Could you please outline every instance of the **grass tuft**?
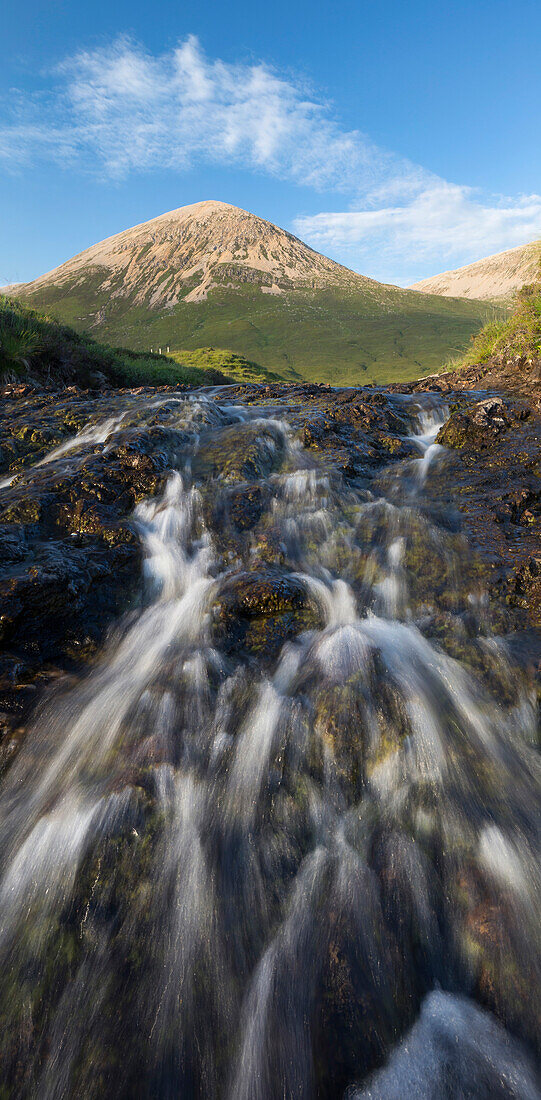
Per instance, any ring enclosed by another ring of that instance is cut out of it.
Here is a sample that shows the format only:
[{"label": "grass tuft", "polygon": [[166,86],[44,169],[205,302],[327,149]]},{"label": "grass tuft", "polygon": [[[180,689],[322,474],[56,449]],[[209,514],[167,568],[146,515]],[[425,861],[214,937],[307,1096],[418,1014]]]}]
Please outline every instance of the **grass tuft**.
[{"label": "grass tuft", "polygon": [[28,324],[27,318],[18,310],[5,309],[0,317],[0,377],[10,375],[17,377],[29,370],[41,347],[41,341],[39,333],[33,326]]}]

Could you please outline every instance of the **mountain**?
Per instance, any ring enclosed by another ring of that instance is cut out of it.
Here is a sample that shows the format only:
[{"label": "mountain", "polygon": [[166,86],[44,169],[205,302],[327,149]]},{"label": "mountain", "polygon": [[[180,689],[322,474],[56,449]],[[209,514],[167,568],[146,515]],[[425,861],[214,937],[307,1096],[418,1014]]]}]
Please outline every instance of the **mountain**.
[{"label": "mountain", "polygon": [[479,261],[453,271],[448,271],[413,284],[410,289],[430,294],[478,300],[498,300],[509,301],[523,285],[532,282],[539,277],[539,269],[541,262],[541,239],[534,242],[495,254]]},{"label": "mountain", "polygon": [[487,318],[485,305],[425,295],[376,282],[354,272],[317,253],[293,235],[252,214],[222,202],[200,202],[163,215],[98,243],[32,282],[6,288],[7,293],[82,331],[88,330],[99,339],[138,350],[194,350],[201,347],[225,347],[287,378],[299,377],[344,383],[401,380],[428,373],[462,349]]},{"label": "mountain", "polygon": [[302,286],[321,287],[332,285],[377,285],[312,250],[291,234],[252,214],[223,202],[205,201],[170,212],[100,242],[28,285],[37,290],[54,285],[67,288],[94,269],[103,275],[98,290],[114,297],[131,297],[135,303],[159,309],[171,308],[181,302],[199,302],[207,299],[209,291],[219,286],[256,282],[264,293],[277,294]]}]

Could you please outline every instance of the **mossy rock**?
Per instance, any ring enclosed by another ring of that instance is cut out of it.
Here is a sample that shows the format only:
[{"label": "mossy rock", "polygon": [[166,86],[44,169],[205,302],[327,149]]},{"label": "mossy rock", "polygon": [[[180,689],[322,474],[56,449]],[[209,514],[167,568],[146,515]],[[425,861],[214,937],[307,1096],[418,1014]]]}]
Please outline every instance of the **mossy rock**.
[{"label": "mossy rock", "polygon": [[306,589],[302,582],[289,573],[274,571],[236,574],[225,581],[219,593],[220,616],[236,615],[249,619],[266,615],[298,610],[309,606],[309,601]]},{"label": "mossy rock", "polygon": [[316,704],[316,727],[322,744],[326,746],[327,767],[331,769],[343,793],[350,803],[354,803],[360,798],[365,778],[366,734],[356,681],[352,681],[344,684],[335,684],[327,686],[318,692]]},{"label": "mossy rock", "polygon": [[251,653],[264,658],[274,657],[286,642],[291,640],[300,634],[310,630],[318,629],[321,625],[316,612],[310,606],[291,612],[287,612],[255,618],[248,624],[244,633],[243,645]]},{"label": "mossy rock", "polygon": [[278,466],[283,456],[283,444],[270,429],[262,426],[253,427],[248,430],[234,426],[223,430],[217,438],[210,437],[201,440],[201,444],[192,464],[196,478],[216,477],[226,481],[258,480],[268,476],[274,468]]},{"label": "mossy rock", "polygon": [[57,521],[59,526],[68,533],[93,537],[101,540],[111,546],[122,544],[130,544],[136,546],[138,542],[137,536],[126,524],[115,522],[108,510],[93,502],[80,499],[73,504],[69,503],[60,506],[57,513]]},{"label": "mossy rock", "polygon": [[253,484],[233,489],[228,495],[226,505],[229,518],[236,531],[241,532],[251,530],[259,521],[270,500],[270,491],[265,485]]},{"label": "mossy rock", "polygon": [[29,496],[12,501],[4,508],[0,514],[0,523],[27,525],[38,524],[41,520],[43,508],[43,503],[41,499],[35,496]]},{"label": "mossy rock", "polygon": [[379,437],[379,442],[382,449],[391,455],[395,456],[404,452],[404,441],[394,436],[384,435]]},{"label": "mossy rock", "polygon": [[451,415],[447,422],[439,432],[437,438],[438,443],[449,448],[456,449],[461,449],[467,446],[471,443],[471,422],[468,416],[461,412],[458,412]]}]

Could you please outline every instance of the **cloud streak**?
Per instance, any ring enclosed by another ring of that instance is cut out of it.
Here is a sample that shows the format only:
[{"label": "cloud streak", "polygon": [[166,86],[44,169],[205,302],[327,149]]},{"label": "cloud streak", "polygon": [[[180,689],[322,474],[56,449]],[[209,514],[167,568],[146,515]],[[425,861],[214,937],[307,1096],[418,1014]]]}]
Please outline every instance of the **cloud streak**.
[{"label": "cloud streak", "polygon": [[414,250],[416,262],[444,264],[450,262],[460,262],[463,257],[476,258],[541,237],[541,195],[535,194],[514,199],[499,196],[486,199],[470,188],[435,179],[404,204],[353,211],[321,213],[311,217],[298,217],[295,222],[295,231],[319,249],[329,249],[344,256],[350,251],[357,259],[377,253],[381,260],[402,263]]}]

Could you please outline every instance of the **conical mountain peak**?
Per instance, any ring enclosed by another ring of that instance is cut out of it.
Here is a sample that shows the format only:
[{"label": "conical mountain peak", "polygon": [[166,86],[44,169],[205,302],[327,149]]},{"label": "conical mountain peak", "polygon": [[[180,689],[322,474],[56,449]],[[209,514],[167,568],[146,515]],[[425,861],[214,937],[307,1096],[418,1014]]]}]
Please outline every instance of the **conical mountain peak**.
[{"label": "conical mountain peak", "polygon": [[173,307],[181,301],[203,301],[214,287],[232,287],[246,283],[260,287],[263,293],[280,294],[303,286],[316,288],[350,283],[355,286],[372,282],[314,251],[293,235],[270,222],[238,207],[216,200],[206,200],[171,211],[99,242],[25,287],[27,291],[71,282],[74,277],[91,278],[96,291],[122,297],[157,308]]}]

